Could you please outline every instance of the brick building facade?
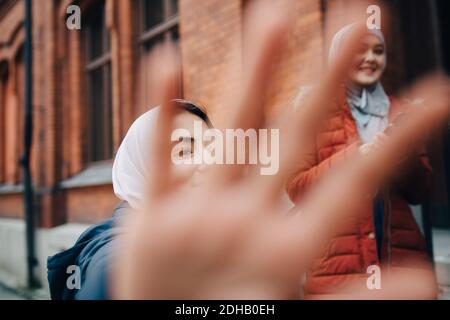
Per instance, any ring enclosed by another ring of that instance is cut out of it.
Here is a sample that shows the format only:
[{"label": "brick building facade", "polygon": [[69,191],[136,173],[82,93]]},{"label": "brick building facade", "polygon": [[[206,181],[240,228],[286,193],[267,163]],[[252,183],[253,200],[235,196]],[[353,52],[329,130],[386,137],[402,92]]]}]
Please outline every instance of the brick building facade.
[{"label": "brick building facade", "polygon": [[[117,201],[113,196],[108,169],[114,153],[132,121],[152,104],[151,97],[147,96],[148,55],[152,46],[166,37],[171,37],[177,41],[181,53],[184,97],[207,105],[213,119],[220,119],[226,111],[216,108],[221,88],[219,81],[226,67],[225,62],[231,43],[240,40],[244,4],[240,0],[217,1],[162,1],[162,11],[173,10],[172,14],[151,14],[151,10],[159,10],[151,1],[46,1],[35,2],[33,16],[34,87],[33,106],[34,125],[32,157],[32,172],[35,189],[35,207],[41,227],[48,228],[67,222],[91,223],[109,216]],[[21,103],[23,72],[20,50],[23,42],[23,1],[3,1],[1,27],[3,37],[0,52],[0,60],[4,64],[5,90],[2,116],[4,120],[0,182],[11,189],[0,195],[0,216],[18,218],[23,216],[20,180],[21,171],[18,163],[21,153]],[[304,62],[311,58],[301,54],[300,45],[307,33],[316,32],[313,53],[321,55],[323,45],[320,26],[322,17],[320,0],[298,1],[299,19],[289,43],[287,57],[277,72],[280,79],[273,90],[272,104],[280,108],[294,96],[298,85],[297,72]],[[73,2],[81,7],[82,30],[70,30],[66,27],[67,9]],[[97,153],[91,149],[105,149]],[[148,15],[143,9],[150,10]]]},{"label": "brick building facade", "polygon": [[[31,168],[35,195],[34,208],[37,224],[44,233],[57,226],[76,223],[88,224],[109,217],[118,200],[113,194],[111,182],[111,169],[113,156],[131,123],[152,104],[152,97],[148,96],[149,52],[156,43],[169,38],[176,42],[180,51],[182,63],[183,97],[207,106],[213,121],[219,121],[227,111],[218,100],[222,87],[219,81],[226,68],[225,62],[232,42],[241,41],[242,17],[247,0],[58,0],[33,1],[33,116],[34,124]],[[0,220],[21,221],[24,215],[22,193],[20,159],[23,149],[23,93],[24,73],[22,51],[24,40],[24,3],[19,0],[0,0]],[[389,92],[393,92],[425,71],[437,65],[449,66],[444,57],[448,50],[437,45],[444,33],[445,26],[433,26],[435,10],[424,3],[407,6],[408,1],[389,1],[392,11],[391,37],[388,41],[389,65],[384,81]],[[268,110],[273,113],[290,106],[301,84],[305,84],[309,80],[300,78],[300,70],[307,67],[311,60],[325,60],[329,35],[324,32],[327,9],[333,6],[345,6],[346,0],[298,0],[296,5],[297,17],[293,30],[288,36],[287,50],[275,71],[273,85],[268,92]],[[444,153],[441,144],[436,149],[435,162],[440,172],[435,204],[442,211],[448,210]],[[81,10],[81,30],[69,30],[66,25],[68,6],[77,4]],[[424,15],[424,24],[419,28],[412,23],[417,15]],[[410,35],[423,39],[421,48],[416,49]],[[407,54],[413,49],[419,60],[415,61]],[[308,45],[309,50],[304,50],[305,41],[309,36],[313,39]],[[42,248],[41,255],[49,252]]]}]

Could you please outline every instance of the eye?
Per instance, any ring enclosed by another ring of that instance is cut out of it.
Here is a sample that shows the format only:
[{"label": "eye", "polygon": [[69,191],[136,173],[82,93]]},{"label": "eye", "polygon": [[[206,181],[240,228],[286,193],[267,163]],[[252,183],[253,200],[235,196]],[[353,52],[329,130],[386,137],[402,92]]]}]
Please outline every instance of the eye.
[{"label": "eye", "polygon": [[380,47],[379,47],[377,48],[376,48],[373,50],[374,54],[379,55],[385,54],[384,53],[384,48]]},{"label": "eye", "polygon": [[178,156],[181,158],[186,158],[192,156],[193,153],[192,152],[190,148],[185,148],[183,149],[182,149],[178,152]]}]

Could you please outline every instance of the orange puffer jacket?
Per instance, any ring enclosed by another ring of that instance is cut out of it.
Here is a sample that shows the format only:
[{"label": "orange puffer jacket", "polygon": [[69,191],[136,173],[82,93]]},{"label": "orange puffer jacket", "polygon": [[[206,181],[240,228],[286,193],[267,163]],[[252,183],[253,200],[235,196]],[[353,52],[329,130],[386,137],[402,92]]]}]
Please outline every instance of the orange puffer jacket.
[{"label": "orange puffer jacket", "polygon": [[[363,201],[360,225],[348,226],[346,231],[331,240],[320,258],[316,259],[307,275],[304,292],[306,298],[325,298],[329,294],[345,291],[346,284],[357,282],[366,289],[366,281],[369,276],[367,268],[372,265],[392,268],[418,268],[432,270],[426,250],[426,245],[408,204],[417,204],[423,201],[431,182],[431,170],[426,153],[422,152],[416,159],[411,159],[407,168],[401,168],[402,172],[398,172],[399,179],[382,192],[385,207],[384,212],[383,242],[380,259],[378,258],[373,217],[373,200]],[[317,135],[315,148],[298,167],[297,171],[289,180],[286,186],[289,196],[294,203],[298,203],[306,191],[328,170],[348,160],[359,144],[359,137],[356,126],[345,98],[345,94],[341,94],[336,103],[336,108],[327,121],[323,130]],[[389,118],[391,122],[398,113],[400,105],[392,98]]]}]

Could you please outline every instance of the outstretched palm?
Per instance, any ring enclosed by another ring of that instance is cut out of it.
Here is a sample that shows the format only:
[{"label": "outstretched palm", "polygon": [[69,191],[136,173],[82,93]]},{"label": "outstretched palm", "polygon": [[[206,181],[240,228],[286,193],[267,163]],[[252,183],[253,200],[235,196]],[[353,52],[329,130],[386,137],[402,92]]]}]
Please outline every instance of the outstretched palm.
[{"label": "outstretched palm", "polygon": [[[302,158],[302,146],[309,145],[316,129],[329,111],[325,106],[331,106],[350,65],[364,31],[361,27],[352,34],[336,63],[313,93],[307,104],[296,114],[284,120],[280,132],[280,171],[274,176],[258,176],[256,170],[244,171],[243,166],[235,165],[212,166],[206,174],[208,178],[201,187],[189,191],[181,190],[171,179],[169,141],[173,111],[169,102],[173,97],[178,69],[168,46],[159,57],[160,75],[161,110],[156,142],[151,153],[154,173],[149,182],[148,202],[142,209],[129,215],[126,225],[127,231],[122,237],[119,258],[115,261],[113,271],[113,297],[118,298],[188,299],[288,298],[299,290],[301,276],[315,255],[320,253],[329,238],[342,227],[358,220],[356,199],[365,197],[373,191],[381,181],[391,173],[396,146],[417,141],[426,127],[447,116],[449,100],[447,79],[435,78],[425,80],[415,88],[418,95],[434,97],[425,108],[419,109],[403,127],[397,128],[387,143],[368,155],[355,153],[354,161],[337,172],[332,172],[311,191],[302,204],[300,215],[287,215],[280,209],[279,202],[284,183]],[[224,123],[224,128],[261,128],[265,126],[262,114],[262,93],[266,87],[275,57],[282,46],[283,36],[289,27],[290,16],[288,7],[276,7],[268,2],[256,3],[247,21],[245,38],[248,42],[244,55],[242,75],[236,92],[225,97],[224,102],[232,110],[230,119]],[[229,70],[238,70],[234,64]]]}]

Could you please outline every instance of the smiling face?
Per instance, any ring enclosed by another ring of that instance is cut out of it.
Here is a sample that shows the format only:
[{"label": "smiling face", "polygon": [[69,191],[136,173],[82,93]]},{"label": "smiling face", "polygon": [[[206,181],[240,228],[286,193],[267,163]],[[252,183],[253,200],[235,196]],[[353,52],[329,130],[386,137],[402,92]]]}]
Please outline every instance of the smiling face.
[{"label": "smiling face", "polygon": [[349,75],[350,80],[356,84],[365,87],[367,87],[372,85],[379,81],[383,73],[386,63],[386,57],[385,46],[382,40],[377,36],[370,34],[364,39],[361,47],[355,59],[354,66]]}]

